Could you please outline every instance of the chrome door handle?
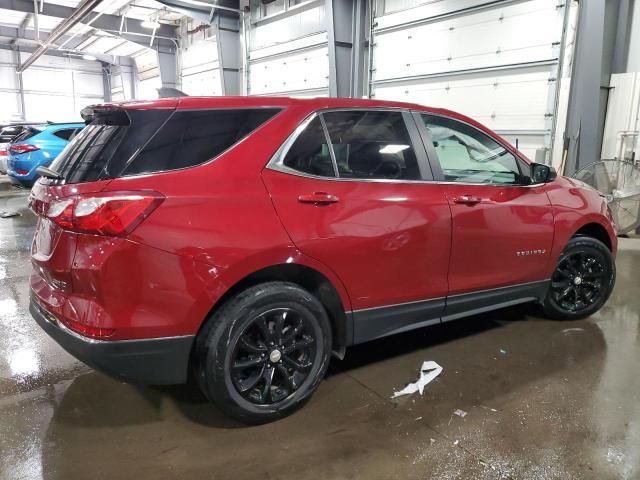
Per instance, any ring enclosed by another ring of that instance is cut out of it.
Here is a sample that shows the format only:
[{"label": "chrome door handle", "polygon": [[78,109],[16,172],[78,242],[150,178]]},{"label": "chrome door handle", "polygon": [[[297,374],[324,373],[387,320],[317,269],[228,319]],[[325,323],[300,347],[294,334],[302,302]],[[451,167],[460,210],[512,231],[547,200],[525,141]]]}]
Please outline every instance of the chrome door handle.
[{"label": "chrome door handle", "polygon": [[481,202],[481,198],[471,195],[459,195],[461,196],[454,198],[454,203],[459,204],[463,204],[472,206],[477,204]]}]

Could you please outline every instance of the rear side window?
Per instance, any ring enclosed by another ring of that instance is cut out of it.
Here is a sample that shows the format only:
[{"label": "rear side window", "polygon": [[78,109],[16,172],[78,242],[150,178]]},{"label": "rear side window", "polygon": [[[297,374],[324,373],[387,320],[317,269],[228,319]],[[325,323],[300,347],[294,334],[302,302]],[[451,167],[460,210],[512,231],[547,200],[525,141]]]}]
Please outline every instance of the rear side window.
[{"label": "rear side window", "polygon": [[[366,110],[347,110],[322,113],[306,126],[289,149],[283,161],[283,165],[292,169],[317,176],[359,179],[384,179],[421,180],[421,175],[415,151],[402,112],[398,111]],[[326,125],[326,133],[322,122]]]},{"label": "rear side window", "polygon": [[319,117],[315,117],[297,138],[286,154],[284,161],[284,165],[295,170],[313,175],[331,177],[335,177],[335,171],[323,128],[322,124]]},{"label": "rear side window", "polygon": [[402,113],[398,111],[337,111],[323,114],[335,156],[340,178],[420,180],[421,176],[416,155]]},{"label": "rear side window", "polygon": [[129,175],[171,170],[189,167],[201,164],[217,156],[241,140],[277,113],[278,109],[232,109],[224,110],[176,111],[162,128],[133,160],[125,168],[123,175]]},{"label": "rear side window", "polygon": [[63,129],[53,132],[53,135],[59,138],[64,140],[69,141],[75,132],[75,129]]}]

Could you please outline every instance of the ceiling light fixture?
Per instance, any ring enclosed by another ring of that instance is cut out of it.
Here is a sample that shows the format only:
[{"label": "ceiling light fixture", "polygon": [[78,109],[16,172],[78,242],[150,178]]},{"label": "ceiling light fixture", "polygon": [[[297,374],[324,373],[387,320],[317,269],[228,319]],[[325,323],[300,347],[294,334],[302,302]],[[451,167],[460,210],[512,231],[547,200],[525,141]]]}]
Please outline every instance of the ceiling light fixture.
[{"label": "ceiling light fixture", "polygon": [[98,60],[96,59],[98,58],[93,55],[87,54],[83,54],[82,57],[85,60],[93,61]]}]

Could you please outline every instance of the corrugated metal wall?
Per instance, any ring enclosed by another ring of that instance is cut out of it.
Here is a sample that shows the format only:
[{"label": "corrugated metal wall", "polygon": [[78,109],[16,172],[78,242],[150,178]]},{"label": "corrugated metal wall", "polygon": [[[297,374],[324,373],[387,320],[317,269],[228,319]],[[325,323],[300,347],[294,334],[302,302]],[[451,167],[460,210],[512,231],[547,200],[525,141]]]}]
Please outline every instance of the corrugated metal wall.
[{"label": "corrugated metal wall", "polygon": [[450,108],[473,117],[513,141],[518,138],[521,151],[535,159],[537,152],[547,155],[552,142],[553,119],[556,111],[556,83],[565,11],[564,4],[551,0],[541,0],[493,2],[464,0],[419,1],[413,0],[377,0],[376,7],[371,91],[374,98],[412,101],[431,106]]},{"label": "corrugated metal wall", "polygon": [[[80,119],[79,111],[87,104],[104,102],[104,90],[101,65],[97,62],[44,55],[22,74],[25,115],[26,120],[72,121]],[[15,72],[16,64],[12,51],[0,50],[0,120],[10,120],[22,117],[18,78]],[[21,63],[30,55],[21,53]]]}]

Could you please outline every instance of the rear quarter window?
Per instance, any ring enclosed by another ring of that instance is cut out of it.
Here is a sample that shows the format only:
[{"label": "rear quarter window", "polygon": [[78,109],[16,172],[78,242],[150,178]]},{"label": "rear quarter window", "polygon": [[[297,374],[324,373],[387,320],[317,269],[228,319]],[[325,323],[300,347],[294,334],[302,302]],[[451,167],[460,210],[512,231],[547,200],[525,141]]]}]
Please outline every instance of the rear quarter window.
[{"label": "rear quarter window", "polygon": [[143,149],[124,169],[123,176],[179,169],[198,165],[216,157],[237,143],[279,112],[279,109],[263,108],[259,109],[243,109],[188,111],[176,111]]}]

